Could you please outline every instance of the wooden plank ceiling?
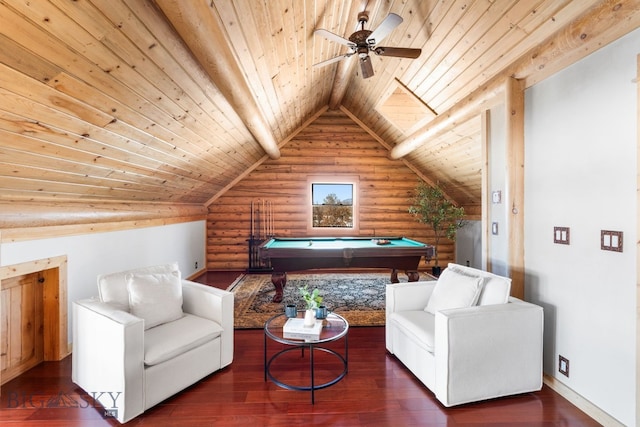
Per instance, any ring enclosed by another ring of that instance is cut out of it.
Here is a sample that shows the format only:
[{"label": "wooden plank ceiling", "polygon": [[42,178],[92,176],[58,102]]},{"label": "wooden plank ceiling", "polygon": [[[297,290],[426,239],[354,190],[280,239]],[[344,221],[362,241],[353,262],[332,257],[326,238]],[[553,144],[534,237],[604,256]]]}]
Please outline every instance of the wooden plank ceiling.
[{"label": "wooden plank ceiling", "polygon": [[[448,123],[445,118],[477,91],[501,77],[512,75],[530,84],[638,26],[638,1],[559,0],[487,1],[386,0],[354,1],[330,0],[1,0],[0,5],[0,200],[139,201],[206,205],[262,160],[280,156],[278,149],[328,107],[340,108],[391,147],[430,129],[430,123],[442,122],[443,126],[406,157],[429,180],[444,182],[458,202],[464,205],[480,203],[480,122],[476,110],[457,123]],[[355,57],[323,67],[312,65],[347,52],[347,47],[312,34],[318,27],[346,37],[356,29],[358,12],[369,11],[368,29],[375,28],[391,12],[405,19],[381,44],[388,46],[422,48],[421,56],[414,60],[371,55],[375,76],[363,80]]]}]

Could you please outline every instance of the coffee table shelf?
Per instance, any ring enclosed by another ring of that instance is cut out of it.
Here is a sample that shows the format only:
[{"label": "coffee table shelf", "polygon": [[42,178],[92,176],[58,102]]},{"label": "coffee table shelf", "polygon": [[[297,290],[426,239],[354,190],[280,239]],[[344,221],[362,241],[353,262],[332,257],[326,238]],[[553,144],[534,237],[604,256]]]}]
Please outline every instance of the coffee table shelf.
[{"label": "coffee table shelf", "polygon": [[[341,316],[334,313],[329,313],[326,319],[322,319],[323,327],[318,340],[306,340],[283,338],[283,327],[288,318],[282,313],[267,320],[264,327],[264,377],[266,382],[268,378],[277,385],[286,389],[311,392],[311,404],[315,403],[315,390],[323,389],[339,382],[348,373],[348,335],[349,323]],[[308,350],[309,356],[310,380],[309,385],[294,385],[278,378],[272,373],[271,365],[279,358],[285,354],[297,350],[301,351],[302,358],[305,354],[305,350]],[[329,354],[337,359],[342,369],[333,379],[316,385],[314,359],[314,354],[317,350]],[[272,341],[286,345],[284,349],[268,356],[268,341]],[[334,342],[344,338],[344,354],[325,346],[329,343]]]}]

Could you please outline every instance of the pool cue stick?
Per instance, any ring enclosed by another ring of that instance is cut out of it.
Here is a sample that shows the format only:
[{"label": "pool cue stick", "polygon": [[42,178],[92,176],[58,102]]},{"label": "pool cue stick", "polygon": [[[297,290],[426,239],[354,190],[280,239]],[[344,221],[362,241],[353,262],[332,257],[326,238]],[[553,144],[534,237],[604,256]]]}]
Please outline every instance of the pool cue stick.
[{"label": "pool cue stick", "polygon": [[268,234],[267,238],[273,235],[272,224],[273,217],[272,216],[272,204],[270,200],[268,201],[268,205],[269,227]]}]

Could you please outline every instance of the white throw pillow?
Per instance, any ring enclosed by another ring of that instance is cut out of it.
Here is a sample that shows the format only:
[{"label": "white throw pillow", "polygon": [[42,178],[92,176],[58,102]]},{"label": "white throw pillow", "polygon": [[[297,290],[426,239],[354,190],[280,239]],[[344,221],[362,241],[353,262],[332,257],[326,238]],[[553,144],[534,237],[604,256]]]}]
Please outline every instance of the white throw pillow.
[{"label": "white throw pillow", "polygon": [[469,307],[476,304],[479,295],[482,288],[483,278],[479,277],[473,277],[455,272],[449,269],[445,269],[439,278],[427,305],[424,310],[430,313],[434,314],[438,311],[455,308]]},{"label": "white throw pillow", "polygon": [[179,267],[177,262],[172,263],[139,268],[113,273],[99,275],[97,279],[100,300],[111,304],[119,309],[130,312],[129,301],[129,293],[127,287],[127,283],[126,276],[132,273],[152,274],[161,273],[179,272]]},{"label": "white throw pillow", "polygon": [[486,277],[484,285],[477,304],[481,306],[485,305],[504,304],[508,302],[510,294],[511,280],[512,279],[500,277]]},{"label": "white throw pillow", "polygon": [[168,273],[145,274],[141,273],[131,273],[127,275],[127,287],[129,294],[129,304],[132,314],[145,320],[145,330],[158,325],[179,319],[183,316],[182,305],[183,304],[181,278],[179,270]]},{"label": "white throw pillow", "polygon": [[448,269],[454,272],[473,277],[480,277],[484,278],[482,289],[478,298],[477,305],[481,306],[484,305],[503,304],[508,302],[509,294],[510,296],[511,278],[500,276],[492,273],[472,268],[451,263],[448,264]]}]

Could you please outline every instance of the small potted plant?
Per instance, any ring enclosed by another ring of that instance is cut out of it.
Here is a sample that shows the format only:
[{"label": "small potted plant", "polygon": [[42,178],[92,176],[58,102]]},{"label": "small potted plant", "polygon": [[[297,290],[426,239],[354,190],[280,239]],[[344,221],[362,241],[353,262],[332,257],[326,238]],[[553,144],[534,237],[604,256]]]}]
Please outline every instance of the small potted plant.
[{"label": "small potted plant", "polygon": [[299,288],[302,297],[305,302],[306,306],[304,326],[313,326],[315,322],[316,314],[316,309],[322,304],[323,298],[319,295],[319,291],[317,288],[310,292],[307,285]]},{"label": "small potted plant", "polygon": [[435,265],[432,269],[433,276],[439,277],[441,270],[438,261],[438,247],[441,237],[446,237],[451,240],[455,241],[457,230],[465,225],[463,218],[465,213],[463,207],[459,207],[445,197],[443,189],[438,185],[429,185],[421,181],[416,187],[414,196],[409,211],[415,218],[419,222],[430,226],[434,232],[434,240],[435,248],[434,255]]}]

